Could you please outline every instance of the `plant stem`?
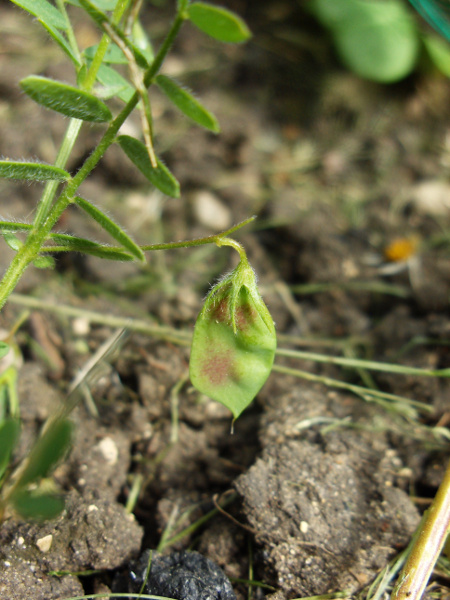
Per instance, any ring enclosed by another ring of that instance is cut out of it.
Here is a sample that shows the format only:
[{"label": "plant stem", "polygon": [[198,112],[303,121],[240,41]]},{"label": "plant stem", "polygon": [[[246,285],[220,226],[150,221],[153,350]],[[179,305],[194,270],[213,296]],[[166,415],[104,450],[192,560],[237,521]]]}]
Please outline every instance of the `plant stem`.
[{"label": "plant stem", "polygon": [[[78,119],[71,119],[56,159],[55,166],[61,168],[65,168],[67,162],[76,141],[83,122]],[[42,197],[38,206],[37,212],[33,224],[33,229],[38,230],[41,228],[47,216],[56,191],[59,184],[57,181],[51,181],[46,184]]]},{"label": "plant stem", "polygon": [[346,367],[356,368],[407,375],[414,375],[432,377],[450,377],[450,368],[433,370],[386,363],[353,358],[332,356],[295,350],[283,349],[277,353],[282,356],[331,364],[335,364]]},{"label": "plant stem", "polygon": [[[331,378],[326,376],[316,375],[310,372],[274,364],[272,370],[281,373],[288,375],[292,375],[309,381],[318,382],[330,387],[345,389],[361,397],[366,400],[386,400],[388,405],[402,413],[406,411],[409,412],[409,408],[416,408],[422,411],[423,413],[432,412],[432,408],[428,405],[420,402],[385,392],[370,389],[357,385]],[[280,354],[280,349],[276,349],[276,354]]]},{"label": "plant stem", "polygon": [[248,263],[247,255],[243,246],[235,240],[227,237],[221,237],[216,240],[216,244],[218,247],[225,246],[229,246],[234,248],[239,254],[241,263]]},{"label": "plant stem", "polygon": [[67,26],[66,31],[69,43],[73,52],[76,57],[78,62],[79,67],[82,63],[80,52],[71,23],[66,10],[65,3],[63,0],[57,0],[57,5],[60,12],[63,16],[66,22]]},{"label": "plant stem", "polygon": [[435,564],[439,557],[449,533],[450,521],[450,461],[442,482],[431,506],[426,513],[425,519],[421,522],[418,536],[413,546],[395,589],[391,597],[392,600],[419,600],[424,591]]}]

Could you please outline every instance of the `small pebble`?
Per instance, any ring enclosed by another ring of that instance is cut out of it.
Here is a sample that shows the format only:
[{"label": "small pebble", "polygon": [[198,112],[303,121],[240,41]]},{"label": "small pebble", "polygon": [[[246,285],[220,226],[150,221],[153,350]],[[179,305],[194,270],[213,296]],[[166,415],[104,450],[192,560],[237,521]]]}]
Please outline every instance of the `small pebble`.
[{"label": "small pebble", "polygon": [[49,551],[52,545],[53,538],[54,537],[50,534],[41,538],[36,541],[36,545],[41,551],[41,552],[45,553]]},{"label": "small pebble", "polygon": [[195,216],[199,223],[207,227],[217,231],[226,229],[231,226],[232,216],[229,208],[222,203],[217,197],[208,191],[204,190],[196,193],[193,198],[193,205]]}]

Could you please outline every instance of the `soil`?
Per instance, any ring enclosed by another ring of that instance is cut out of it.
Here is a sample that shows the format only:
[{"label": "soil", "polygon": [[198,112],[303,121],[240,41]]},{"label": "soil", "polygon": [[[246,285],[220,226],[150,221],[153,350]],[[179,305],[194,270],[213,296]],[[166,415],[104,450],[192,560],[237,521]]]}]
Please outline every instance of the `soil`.
[{"label": "soil", "polygon": [[[174,336],[160,339],[133,332],[88,377],[89,388],[72,414],[76,432],[70,456],[57,468],[53,479],[66,496],[66,508],[58,518],[44,523],[26,522],[9,512],[0,529],[0,600],[65,600],[85,593],[108,592],[143,551],[198,523],[163,548],[165,553],[193,548],[220,566],[231,579],[238,600],[248,596],[248,587],[237,580],[255,579],[266,587],[252,587],[252,599],[284,600],[345,590],[348,596],[361,597],[381,570],[406,546],[441,479],[448,458],[449,380],[346,369],[305,359],[277,356],[275,364],[358,385],[368,385],[428,406],[428,413],[406,402],[372,402],[351,392],[275,370],[251,407],[232,426],[229,410],[196,393],[188,379],[189,350]],[[189,124],[156,92],[152,93],[157,149],[181,183],[182,199],[168,199],[150,187],[117,148],[112,146],[81,192],[111,214],[141,243],[190,239],[220,231],[256,213],[257,223],[237,233],[259,278],[262,293],[278,327],[279,347],[434,369],[449,367],[450,342],[448,233],[450,224],[450,81],[424,66],[405,81],[387,87],[364,81],[341,68],[326,36],[299,6],[286,1],[252,5],[238,0],[226,4],[245,17],[255,36],[243,46],[220,45],[186,25],[164,67],[190,87],[219,120],[222,130],[217,137]],[[142,319],[190,333],[210,283],[237,263],[230,250],[205,246],[150,254],[145,267],[71,255],[58,257],[55,272],[29,268],[16,291],[45,301],[46,311],[32,310],[16,336],[21,355],[18,389],[23,430],[13,464],[19,464],[43,423],[66,397],[71,381],[115,331],[100,319],[106,315]],[[33,157],[52,162],[67,121],[36,106],[18,90],[20,79],[32,73],[70,80],[66,62],[38,25],[9,3],[0,2],[0,156]],[[42,188],[4,180],[0,182],[0,214],[3,219],[30,220]],[[63,217],[60,230],[102,241],[110,240],[83,215],[71,208]],[[101,125],[85,127],[68,168],[74,172],[101,136]],[[158,43],[168,24],[172,7],[148,8],[145,18]],[[0,327],[7,333],[25,309],[16,301],[10,301],[0,315]],[[96,41],[96,30],[73,10],[80,42],[86,46]],[[447,576],[439,572],[427,591],[440,598],[450,593]],[[0,268],[3,272],[14,254],[2,243]],[[81,311],[76,318],[51,307],[73,306]],[[127,123],[127,133],[139,132],[139,116]],[[202,519],[224,499],[229,503],[208,519]]]}]

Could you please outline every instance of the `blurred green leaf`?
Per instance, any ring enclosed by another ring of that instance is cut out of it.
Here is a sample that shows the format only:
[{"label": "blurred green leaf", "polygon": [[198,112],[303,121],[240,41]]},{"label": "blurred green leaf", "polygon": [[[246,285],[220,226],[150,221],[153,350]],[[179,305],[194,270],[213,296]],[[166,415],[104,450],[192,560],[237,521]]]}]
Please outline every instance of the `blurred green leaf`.
[{"label": "blurred green leaf", "polygon": [[39,104],[69,117],[77,118],[85,121],[96,122],[106,122],[112,120],[112,115],[108,107],[96,97],[89,93],[63,83],[39,76],[30,76],[19,82],[22,88],[33,100]]},{"label": "blurred green leaf", "polygon": [[[103,10],[110,11],[114,10],[118,0],[91,0],[93,5],[97,7],[98,9]],[[82,8],[82,4],[77,0],[65,0],[70,4]]]},{"label": "blurred green leaf", "polygon": [[80,61],[77,55],[73,52],[72,48],[64,36],[59,32],[57,28],[39,19],[44,28],[46,29],[49,34],[68,56],[77,67],[80,67],[81,65]]},{"label": "blurred green leaf", "polygon": [[247,41],[251,37],[251,33],[246,24],[238,15],[222,7],[215,6],[204,2],[194,2],[188,6],[187,11],[188,16],[192,23],[199,29],[208,35],[222,42],[238,43]]},{"label": "blurred green leaf", "polygon": [[30,451],[27,464],[20,477],[17,483],[17,488],[23,488],[27,485],[43,477],[47,477],[60,459],[64,456],[70,445],[72,437],[73,426],[71,422],[67,420],[59,420],[50,425],[37,441]]},{"label": "blurred green leaf", "polygon": [[63,181],[70,179],[70,174],[64,170],[55,166],[32,162],[0,160],[0,177],[12,179],[16,179],[32,181],[46,181],[50,180]]},{"label": "blurred green leaf", "polygon": [[[4,342],[0,341],[0,359],[4,357],[9,351],[9,345]],[[1,449],[1,445],[0,443],[0,447]]]},{"label": "blurred green leaf", "polygon": [[[9,418],[0,424],[0,480],[9,464],[11,454],[18,440],[20,432],[20,423],[19,419]],[[1,353],[1,346],[0,351]]]},{"label": "blurred green leaf", "polygon": [[109,33],[105,27],[105,23],[112,29],[118,38],[130,49],[133,54],[137,64],[142,68],[146,69],[149,65],[146,57],[128,38],[120,28],[110,21],[107,15],[101,11],[89,0],[80,0],[80,3],[84,9],[96,24],[108,35]]},{"label": "blurred green leaf", "polygon": [[47,268],[54,269],[56,265],[55,260],[53,257],[49,256],[38,256],[33,262],[33,264],[36,268],[45,269]]},{"label": "blurred green leaf", "polygon": [[145,263],[145,255],[138,245],[126,234],[122,228],[118,225],[100,209],[84,199],[80,197],[75,197],[75,203],[88,214],[106,231],[127,250],[140,261]]},{"label": "blurred green leaf", "polygon": [[164,75],[158,75],[155,80],[156,84],[181,112],[198,124],[215,133],[220,132],[220,127],[218,122],[214,115],[204,108],[188,91],[184,89],[176,82],[172,79]]},{"label": "blurred green leaf", "polygon": [[158,165],[156,169],[152,167],[146,146],[138,140],[129,136],[122,135],[118,137],[117,141],[128,157],[152,184],[162,192],[167,195],[176,198],[180,197],[180,187],[178,182],[166,166],[158,160]]},{"label": "blurred green leaf", "polygon": [[450,44],[442,39],[435,35],[425,35],[423,38],[424,45],[432,61],[438,70],[447,77],[450,77]]},{"label": "blurred green leaf", "polygon": [[150,65],[154,58],[154,53],[152,45],[149,37],[146,31],[138,19],[133,23],[132,36],[133,42],[136,47],[141,51],[146,58]]},{"label": "blurred green leaf", "polygon": [[[104,63],[117,64],[129,64],[121,49],[117,45],[112,43],[108,48],[108,49],[103,60]],[[96,53],[98,48],[98,44],[85,48],[84,54],[89,61],[92,61]]]},{"label": "blurred green leaf", "polygon": [[419,42],[415,23],[402,0],[329,0],[310,0],[308,6],[321,22],[330,29],[340,58],[346,66],[362,77],[383,83],[389,83],[397,81],[408,75],[415,66],[419,49]]},{"label": "blurred green leaf", "polygon": [[28,12],[32,15],[36,17],[44,24],[51,28],[55,28],[65,30],[67,29],[67,23],[63,15],[51,4],[46,0],[10,0],[15,4]]},{"label": "blurred green leaf", "polygon": [[116,71],[112,68],[105,65],[101,65],[97,74],[97,80],[104,86],[106,91],[110,90],[114,91],[112,95],[116,96],[124,102],[128,102],[135,92],[135,88],[124,78]]},{"label": "blurred green leaf", "polygon": [[37,492],[32,492],[25,490],[21,490],[12,495],[12,502],[15,509],[24,519],[46,520],[54,518],[60,514],[64,508],[64,500],[58,496],[47,494],[40,494]]}]

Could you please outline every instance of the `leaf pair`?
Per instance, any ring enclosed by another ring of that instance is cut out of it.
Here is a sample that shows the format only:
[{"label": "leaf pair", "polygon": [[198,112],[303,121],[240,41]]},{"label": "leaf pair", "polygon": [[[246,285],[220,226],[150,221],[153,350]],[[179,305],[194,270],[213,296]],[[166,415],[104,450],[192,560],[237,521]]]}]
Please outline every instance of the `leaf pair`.
[{"label": "leaf pair", "polygon": [[228,407],[236,419],[252,401],[270,374],[276,349],[276,334],[273,320],[258,291],[255,274],[247,260],[242,258],[236,269],[215,286],[208,295],[196,322],[191,350],[190,365],[190,375],[193,385],[201,392]]}]

